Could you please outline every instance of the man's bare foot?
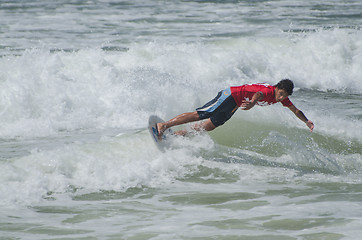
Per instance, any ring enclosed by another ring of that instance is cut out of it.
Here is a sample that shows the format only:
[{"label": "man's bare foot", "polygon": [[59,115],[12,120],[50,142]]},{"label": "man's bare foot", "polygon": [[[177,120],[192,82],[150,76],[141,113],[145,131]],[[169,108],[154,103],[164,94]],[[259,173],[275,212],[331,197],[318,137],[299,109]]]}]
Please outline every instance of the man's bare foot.
[{"label": "man's bare foot", "polygon": [[158,135],[158,139],[161,140],[162,140],[162,138],[163,134],[166,129],[166,127],[164,123],[158,123],[156,124]]}]

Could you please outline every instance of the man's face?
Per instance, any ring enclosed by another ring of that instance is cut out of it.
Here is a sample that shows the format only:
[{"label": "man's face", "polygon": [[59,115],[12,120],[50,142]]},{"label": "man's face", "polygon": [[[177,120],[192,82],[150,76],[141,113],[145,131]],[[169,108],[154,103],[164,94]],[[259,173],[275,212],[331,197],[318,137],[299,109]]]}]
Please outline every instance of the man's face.
[{"label": "man's face", "polygon": [[281,102],[282,101],[288,97],[288,94],[285,90],[277,88],[275,90],[275,99],[277,102]]}]

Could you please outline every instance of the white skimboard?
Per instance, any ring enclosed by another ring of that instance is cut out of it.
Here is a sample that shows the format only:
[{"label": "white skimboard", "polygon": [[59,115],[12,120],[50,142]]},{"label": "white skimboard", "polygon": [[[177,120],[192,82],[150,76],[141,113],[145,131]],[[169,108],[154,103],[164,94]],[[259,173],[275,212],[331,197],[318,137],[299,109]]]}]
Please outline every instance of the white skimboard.
[{"label": "white skimboard", "polygon": [[164,120],[159,117],[155,115],[151,115],[149,118],[149,121],[148,128],[152,138],[159,149],[159,150],[164,151],[167,149],[165,148],[169,148],[170,144],[167,140],[167,138],[174,132],[170,129],[167,129],[164,133],[161,139],[158,138],[158,133],[156,125],[160,122],[164,122]]}]

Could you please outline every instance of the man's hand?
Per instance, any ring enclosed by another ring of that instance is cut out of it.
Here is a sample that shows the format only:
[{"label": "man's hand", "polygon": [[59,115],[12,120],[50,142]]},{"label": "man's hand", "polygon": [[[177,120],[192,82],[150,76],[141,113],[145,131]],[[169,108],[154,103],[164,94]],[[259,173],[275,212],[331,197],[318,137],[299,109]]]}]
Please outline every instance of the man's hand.
[{"label": "man's hand", "polygon": [[262,100],[264,96],[262,92],[261,91],[257,92],[253,95],[253,96],[251,100],[252,101],[248,101],[244,99],[244,101],[243,99],[240,107],[243,109],[241,110],[248,110],[252,108],[257,102],[257,101]]},{"label": "man's hand", "polygon": [[250,101],[242,100],[242,103],[240,107],[243,109],[241,110],[248,110],[252,108],[252,107],[256,104]]},{"label": "man's hand", "polygon": [[309,128],[311,133],[313,131],[314,127],[314,123],[310,120],[309,119],[306,123],[306,124]]}]

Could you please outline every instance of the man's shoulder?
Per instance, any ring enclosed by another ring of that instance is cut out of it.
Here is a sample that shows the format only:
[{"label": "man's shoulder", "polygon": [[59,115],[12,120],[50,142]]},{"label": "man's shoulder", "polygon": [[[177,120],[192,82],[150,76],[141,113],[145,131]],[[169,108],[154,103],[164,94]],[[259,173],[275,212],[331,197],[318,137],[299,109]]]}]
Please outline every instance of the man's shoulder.
[{"label": "man's shoulder", "polygon": [[284,107],[289,107],[294,104],[290,101],[289,97],[288,97],[286,98],[282,101],[281,102]]}]

